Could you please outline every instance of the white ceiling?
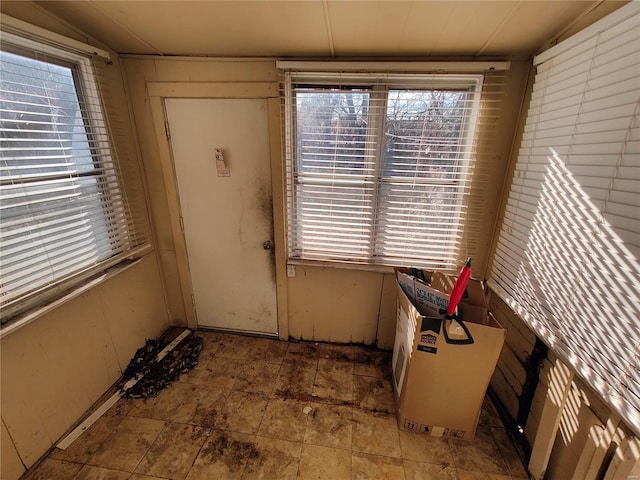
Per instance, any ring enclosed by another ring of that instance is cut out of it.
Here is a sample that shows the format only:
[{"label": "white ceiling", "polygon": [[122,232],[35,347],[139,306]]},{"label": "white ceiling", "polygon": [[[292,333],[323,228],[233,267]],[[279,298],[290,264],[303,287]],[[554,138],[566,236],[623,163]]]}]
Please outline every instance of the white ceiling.
[{"label": "white ceiling", "polygon": [[[292,1],[51,1],[35,2],[42,8],[90,35],[119,53],[177,55],[327,57],[381,56],[408,57],[528,56],[535,53],[577,21],[589,21],[595,14],[599,17],[622,6],[626,1],[545,0],[495,1],[369,1],[316,0]],[[12,2],[3,2],[10,15]]]}]

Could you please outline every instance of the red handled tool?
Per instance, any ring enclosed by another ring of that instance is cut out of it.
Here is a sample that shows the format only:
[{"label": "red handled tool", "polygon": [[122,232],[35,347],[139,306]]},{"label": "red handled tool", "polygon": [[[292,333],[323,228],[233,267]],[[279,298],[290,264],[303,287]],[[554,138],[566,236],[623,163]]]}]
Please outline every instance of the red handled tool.
[{"label": "red handled tool", "polygon": [[466,289],[471,273],[471,258],[468,258],[465,266],[461,270],[452,290],[450,296],[447,311],[447,316],[453,316],[456,312],[457,307]]},{"label": "red handled tool", "polygon": [[[471,273],[471,258],[468,258],[466,264],[461,270],[452,290],[450,294],[449,301],[444,320],[443,330],[446,342],[452,344],[466,345],[474,343],[473,337],[467,327],[457,313],[457,307],[466,289]],[[451,325],[454,321],[458,325]]]}]

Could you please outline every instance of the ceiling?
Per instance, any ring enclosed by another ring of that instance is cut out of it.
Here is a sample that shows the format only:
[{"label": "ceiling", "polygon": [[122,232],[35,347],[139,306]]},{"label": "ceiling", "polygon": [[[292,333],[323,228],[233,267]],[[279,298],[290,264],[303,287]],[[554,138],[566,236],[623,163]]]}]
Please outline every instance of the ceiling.
[{"label": "ceiling", "polygon": [[[536,53],[577,21],[588,21],[595,15],[599,17],[622,6],[626,1],[547,0],[495,1],[369,1],[316,0],[294,1],[65,1],[35,2],[43,9],[90,35],[118,53],[138,54],[236,56],[327,57],[379,56],[384,57],[426,57],[529,56]],[[4,2],[10,15],[10,2]]]}]

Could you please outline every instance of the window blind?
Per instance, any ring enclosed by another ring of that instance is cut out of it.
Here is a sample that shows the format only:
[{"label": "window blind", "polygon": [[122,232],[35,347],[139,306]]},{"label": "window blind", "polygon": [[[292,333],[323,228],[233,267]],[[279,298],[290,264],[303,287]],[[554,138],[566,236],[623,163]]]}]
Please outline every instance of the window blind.
[{"label": "window blind", "polygon": [[91,57],[9,33],[4,32],[0,56],[0,288],[0,305],[4,321],[51,295],[59,294],[77,282],[133,255],[149,245],[148,225],[139,213],[139,206],[130,204],[128,189],[123,188],[121,169],[116,157],[100,91],[101,82]]},{"label": "window blind", "polygon": [[289,71],[284,75],[283,90],[286,123],[285,150],[287,157],[288,235],[290,259],[378,265],[407,265],[455,271],[464,258],[476,255],[481,247],[477,233],[482,223],[482,193],[491,162],[490,145],[494,124],[499,113],[504,72],[499,71],[482,74],[421,74]]},{"label": "window blind", "polygon": [[640,434],[640,170],[640,5],[632,2],[570,39],[536,57],[537,71],[525,128],[488,283],[556,353],[570,365]]}]

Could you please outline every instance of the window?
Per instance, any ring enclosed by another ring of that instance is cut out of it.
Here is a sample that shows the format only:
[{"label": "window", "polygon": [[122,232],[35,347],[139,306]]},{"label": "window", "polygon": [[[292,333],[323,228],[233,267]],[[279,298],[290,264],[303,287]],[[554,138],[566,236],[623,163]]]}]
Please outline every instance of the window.
[{"label": "window", "polygon": [[332,261],[377,265],[407,265],[454,270],[468,253],[469,197],[475,178],[476,142],[483,81],[483,75],[377,75],[289,73],[286,82],[286,106],[287,122],[289,259]]},{"label": "window", "polygon": [[0,304],[3,322],[27,308],[120,261],[148,243],[144,229],[137,229],[130,220],[129,211],[101,102],[99,87],[90,58],[4,32],[0,56],[0,279]]},{"label": "window", "polygon": [[640,5],[633,2],[533,59],[537,70],[525,128],[488,285],[569,365],[638,433],[640,429],[640,136],[640,85],[637,80],[640,64]]}]

